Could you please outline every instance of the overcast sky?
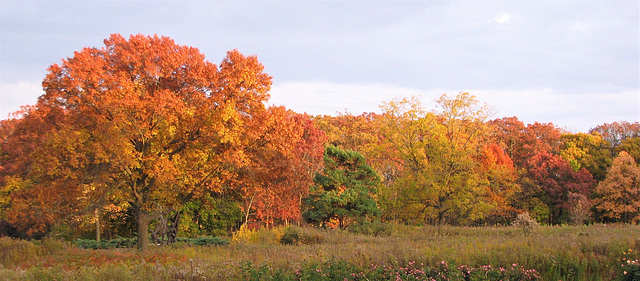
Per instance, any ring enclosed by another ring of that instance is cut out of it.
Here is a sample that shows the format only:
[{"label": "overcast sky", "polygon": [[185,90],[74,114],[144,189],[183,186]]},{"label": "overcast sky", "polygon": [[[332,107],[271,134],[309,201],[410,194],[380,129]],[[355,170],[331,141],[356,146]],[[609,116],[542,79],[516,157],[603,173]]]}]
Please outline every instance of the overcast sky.
[{"label": "overcast sky", "polygon": [[421,96],[426,106],[433,109],[433,101],[444,93],[455,95],[461,91],[469,92],[497,109],[495,117],[516,116],[525,123],[550,122],[574,132],[585,132],[596,125],[618,121],[640,121],[639,2],[635,0],[595,1],[26,1],[1,0],[0,8],[0,119],[4,119],[21,105],[35,103],[42,90],[40,85],[48,67],[84,47],[103,47],[103,40],[113,33],[160,35],[171,37],[179,44],[197,47],[211,62],[219,63],[229,49],[237,49],[246,55],[256,54],[265,67],[265,71],[274,77],[270,103],[313,114],[335,114],[346,110],[354,114],[379,110],[378,105],[395,97]]}]

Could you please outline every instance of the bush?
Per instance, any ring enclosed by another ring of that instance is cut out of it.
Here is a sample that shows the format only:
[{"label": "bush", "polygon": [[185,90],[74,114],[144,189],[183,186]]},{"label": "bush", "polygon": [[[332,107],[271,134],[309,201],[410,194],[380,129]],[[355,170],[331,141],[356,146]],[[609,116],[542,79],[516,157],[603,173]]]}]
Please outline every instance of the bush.
[{"label": "bush", "polygon": [[247,243],[251,241],[255,235],[256,231],[248,228],[247,224],[245,223],[235,232],[233,234],[232,239],[232,243],[236,244],[240,244]]},{"label": "bush", "polygon": [[190,238],[177,238],[177,241],[187,243],[192,245],[201,246],[206,246],[210,245],[221,246],[228,245],[229,243],[230,242],[225,239],[213,236],[204,236],[206,237]]},{"label": "bush", "polygon": [[9,266],[16,265],[34,258],[45,256],[47,253],[43,248],[28,241],[9,238],[5,237],[0,238],[0,265]]},{"label": "bush", "polygon": [[308,229],[302,228],[295,226],[289,226],[285,228],[284,233],[280,241],[281,244],[290,245],[314,244],[318,244],[324,242],[323,236],[319,233],[317,229]]},{"label": "bush", "polygon": [[375,222],[365,222],[367,221],[355,224],[349,227],[349,231],[358,234],[380,237],[386,237],[391,235],[392,231],[392,226],[388,224],[377,221]]},{"label": "bush", "polygon": [[636,258],[637,254],[631,249],[624,252],[621,260],[622,262],[620,269],[621,280],[626,281],[636,281],[640,280],[640,260]]},{"label": "bush", "polygon": [[513,223],[513,225],[521,229],[524,234],[527,235],[531,234],[533,231],[539,227],[539,225],[537,221],[529,216],[529,214],[525,212],[518,215]]},{"label": "bush", "polygon": [[126,238],[120,237],[118,238],[98,241],[89,239],[76,239],[73,243],[76,247],[87,249],[103,249],[126,248],[131,248],[136,246],[137,242],[137,238]]},{"label": "bush", "polygon": [[298,227],[294,227],[290,226],[285,229],[284,235],[281,238],[280,243],[286,245],[298,245],[302,244],[302,232]]},{"label": "bush", "polygon": [[[103,240],[99,241],[87,239],[77,239],[72,243],[77,247],[87,249],[104,249],[127,248],[134,248],[137,244],[137,238],[125,238],[119,237],[119,238],[107,240]],[[209,236],[204,237],[194,238],[177,238],[177,241],[193,245],[199,246],[216,245],[226,245],[230,243],[226,240],[218,237]]]},{"label": "bush", "polygon": [[261,228],[256,230],[251,240],[252,243],[271,245],[277,245],[281,243],[281,239],[284,234],[284,227],[277,227],[269,229],[265,228]]}]

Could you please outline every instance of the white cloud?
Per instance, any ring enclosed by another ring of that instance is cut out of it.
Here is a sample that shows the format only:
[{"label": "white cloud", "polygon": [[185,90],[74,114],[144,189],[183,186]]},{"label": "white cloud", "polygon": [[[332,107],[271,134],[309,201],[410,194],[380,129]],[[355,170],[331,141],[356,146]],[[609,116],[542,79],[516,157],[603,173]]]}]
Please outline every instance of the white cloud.
[{"label": "white cloud", "polygon": [[551,122],[558,126],[574,132],[585,132],[600,124],[623,120],[632,122],[640,121],[639,111],[640,99],[640,92],[631,90],[616,92],[577,94],[570,94],[546,88],[548,89],[530,89],[514,91],[471,90],[480,100],[496,107],[498,117],[505,117],[516,116],[525,123],[541,122],[545,123]]},{"label": "white cloud", "polygon": [[513,15],[506,13],[499,15],[494,18],[494,21],[499,24],[507,24],[513,19]]},{"label": "white cloud", "polygon": [[[467,89],[463,90],[474,95],[482,102],[494,107],[497,111],[495,118],[516,116],[527,125],[536,122],[551,123],[574,132],[585,132],[594,127],[601,124],[624,120],[632,122],[640,121],[640,92],[632,90],[617,92],[581,94],[577,95],[565,93],[549,88],[539,89],[505,90],[481,90]],[[274,85],[271,92],[272,97],[269,103],[275,105],[283,105],[295,111],[318,115],[334,115],[345,110],[354,114],[359,114],[363,112],[379,112],[379,106],[382,102],[389,101],[396,97],[420,96],[426,109],[434,109],[434,100],[445,92],[451,96],[458,94],[459,90],[431,89],[424,90],[381,84],[360,84],[356,85],[319,82],[287,82]]]},{"label": "white cloud", "polygon": [[363,112],[378,112],[379,106],[382,102],[391,100],[393,97],[419,95],[425,93],[416,89],[401,87],[396,87],[379,83],[363,84],[343,84],[324,82],[287,82],[285,83],[276,83],[272,86],[271,97],[269,104],[274,105],[282,105],[299,112],[305,112],[316,115],[335,115],[336,113],[348,111],[354,114],[359,114]]},{"label": "white cloud", "polygon": [[19,110],[21,105],[34,105],[37,101],[38,97],[43,94],[42,86],[38,83],[26,81],[22,81],[15,83],[6,83],[0,84],[0,120],[6,119],[10,114]]}]

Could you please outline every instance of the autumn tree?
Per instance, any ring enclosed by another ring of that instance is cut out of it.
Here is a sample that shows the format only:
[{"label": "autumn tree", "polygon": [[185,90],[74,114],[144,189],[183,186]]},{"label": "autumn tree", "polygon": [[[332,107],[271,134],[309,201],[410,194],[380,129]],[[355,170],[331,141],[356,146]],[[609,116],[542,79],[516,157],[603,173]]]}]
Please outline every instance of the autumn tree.
[{"label": "autumn tree", "polygon": [[327,146],[324,155],[324,170],[316,175],[308,197],[305,198],[306,210],[304,217],[307,222],[325,226],[329,223],[334,222],[342,229],[348,227],[351,223],[379,216],[380,212],[376,202],[372,197],[377,191],[377,186],[380,180],[375,172],[366,162],[364,158],[360,153],[349,150],[343,150],[334,146]]},{"label": "autumn tree", "polygon": [[613,221],[619,221],[627,223],[640,223],[640,169],[632,157],[627,153],[622,150],[614,160],[610,168],[604,181],[600,182],[596,188],[596,192],[599,196],[596,207],[599,210],[603,212],[603,216]]},{"label": "autumn tree", "polygon": [[[20,172],[24,178],[34,180],[34,188],[15,197],[30,196],[29,204],[51,210],[59,209],[53,204],[64,204],[64,199],[81,202],[111,194],[117,194],[135,210],[137,224],[138,248],[145,251],[148,244],[148,225],[155,216],[155,207],[175,208],[187,200],[228,188],[238,169],[246,165],[248,159],[244,149],[252,140],[245,129],[255,115],[264,113],[264,103],[267,99],[272,77],[262,73],[263,67],[255,57],[245,57],[237,51],[230,51],[219,66],[212,64],[195,48],[175,44],[169,37],[132,35],[128,40],[116,34],[106,39],[102,48],[85,48],[59,64],[52,65],[43,83],[45,94],[40,97],[34,110],[25,115],[3,143],[3,166],[13,163],[24,163],[19,171],[4,173],[5,177]],[[21,208],[14,206],[14,223],[23,222],[19,214]],[[22,148],[26,151],[13,150],[21,143],[40,146]]]},{"label": "autumn tree", "polygon": [[636,163],[640,163],[640,137],[634,137],[632,138],[627,138],[621,141],[620,145],[616,147],[616,151],[618,154],[623,151],[627,152],[629,155],[633,157],[636,162]]},{"label": "autumn tree", "polygon": [[597,126],[593,128],[588,132],[593,133],[597,133],[601,135],[611,146],[612,151],[624,140],[628,138],[640,137],[640,122],[636,122],[632,123],[625,121],[621,121],[619,122],[607,123]]},{"label": "autumn tree", "polygon": [[562,132],[551,123],[537,123],[526,125],[516,117],[505,117],[505,118],[493,120],[489,122],[493,127],[492,135],[495,141],[503,147],[514,163],[516,169],[526,169],[530,158],[541,152],[556,153],[561,142]]},{"label": "autumn tree", "polygon": [[322,169],[325,138],[324,133],[317,128],[309,116],[293,112],[282,107],[271,107],[263,119],[257,122],[250,131],[258,135],[253,142],[247,147],[250,163],[241,170],[238,185],[242,188],[238,190],[245,214],[245,223],[251,214],[254,221],[268,225],[275,222],[298,221],[301,217],[301,200],[308,195],[309,187],[313,182],[314,174]]},{"label": "autumn tree", "polygon": [[563,158],[568,161],[572,169],[576,172],[583,168],[587,169],[597,181],[603,180],[606,174],[606,169],[611,165],[612,159],[609,148],[609,143],[604,140],[600,134],[591,134],[579,133],[575,134],[567,133],[562,135],[559,155]]},{"label": "autumn tree", "polygon": [[[348,112],[344,112],[334,116],[317,116],[313,118],[314,122],[318,128],[326,133],[327,137],[327,141],[329,144],[349,150],[354,150],[364,154],[369,154],[370,144],[377,142],[378,136],[378,127],[375,121],[379,116],[378,114],[369,112],[358,115],[354,115]],[[368,161],[371,160],[367,156]]]},{"label": "autumn tree", "polygon": [[[71,214],[77,214],[86,207],[86,203],[81,204],[76,199],[87,195],[86,192],[90,186],[81,184],[85,177],[79,177],[77,171],[86,165],[87,159],[95,157],[90,148],[80,141],[81,136],[60,125],[67,119],[62,110],[45,108],[37,110],[32,106],[22,111],[16,118],[2,121],[1,126],[2,141],[0,145],[1,159],[0,182],[3,194],[3,218],[15,226],[21,234],[31,237],[40,237],[49,232],[53,226],[72,220]],[[100,178],[89,173],[86,178]],[[81,156],[83,151],[87,156]]]},{"label": "autumn tree", "polygon": [[585,198],[589,197],[595,186],[595,181],[590,173],[584,167],[576,172],[571,167],[570,163],[558,155],[542,152],[531,158],[529,162],[529,176],[539,187],[538,191],[543,193],[535,195],[550,208],[549,224],[556,224],[565,223],[571,221],[570,212],[573,206],[570,206],[570,194],[581,195]]},{"label": "autumn tree", "polygon": [[487,214],[487,217],[477,222],[484,222],[490,224],[509,224],[515,217],[518,211],[513,205],[514,197],[521,188],[518,182],[518,174],[511,159],[502,147],[495,143],[487,143],[479,156],[480,172],[482,177],[486,182],[486,199],[493,205],[493,209]]},{"label": "autumn tree", "polygon": [[[375,151],[378,157],[383,156],[385,161],[377,165],[383,168],[378,170],[383,180],[383,185],[378,196],[380,205],[384,212],[384,218],[390,220],[401,220],[408,221],[414,212],[410,211],[411,207],[407,206],[404,195],[406,185],[402,184],[409,175],[409,167],[421,165],[424,160],[423,152],[419,148],[424,146],[426,140],[423,128],[427,123],[425,118],[427,113],[416,96],[410,99],[395,100],[381,104],[383,113],[375,122],[379,126],[380,138],[375,144]],[[433,120],[433,115],[429,115],[429,120]]]},{"label": "autumn tree", "polygon": [[[556,127],[551,123],[533,123],[526,126],[515,117],[494,120],[490,122],[495,128],[494,137],[512,158],[519,175],[518,182],[520,188],[513,198],[514,207],[528,212],[538,220],[554,224],[559,223],[570,222],[572,213],[578,215],[574,205],[579,203],[583,206],[589,205],[588,198],[596,185],[591,172],[597,173],[607,165],[607,152],[605,148],[607,143],[598,136],[590,134],[570,134]],[[569,200],[570,196],[576,200]]]},{"label": "autumn tree", "polygon": [[417,99],[394,101],[384,104],[381,133],[384,138],[381,142],[401,165],[401,174],[395,181],[390,191],[383,191],[393,203],[386,203],[394,207],[403,221],[420,222],[432,222],[443,224],[448,221],[452,223],[464,223],[484,217],[492,207],[485,199],[487,185],[481,175],[477,159],[482,150],[488,130],[484,121],[490,113],[490,109],[479,104],[475,97],[467,93],[461,93],[455,97],[442,96],[437,102],[441,109],[441,113],[427,113],[422,107]]}]

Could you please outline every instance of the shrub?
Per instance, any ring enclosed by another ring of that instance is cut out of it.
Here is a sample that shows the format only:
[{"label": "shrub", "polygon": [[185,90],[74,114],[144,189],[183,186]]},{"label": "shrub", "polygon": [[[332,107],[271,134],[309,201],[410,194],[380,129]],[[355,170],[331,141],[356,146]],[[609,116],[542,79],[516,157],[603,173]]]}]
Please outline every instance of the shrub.
[{"label": "shrub", "polygon": [[364,221],[356,224],[349,227],[349,231],[354,233],[366,235],[379,237],[383,237],[390,236],[392,232],[392,226],[388,224],[377,221],[371,222]]},{"label": "shrub", "polygon": [[256,231],[249,229],[246,223],[242,225],[241,226],[237,231],[233,233],[232,240],[231,242],[235,244],[242,243],[247,243],[251,241],[255,235]]},{"label": "shrub", "polygon": [[104,249],[127,248],[131,248],[136,246],[137,242],[137,238],[126,238],[120,237],[118,238],[98,241],[89,239],[76,239],[73,243],[76,247],[87,249]]},{"label": "shrub", "polygon": [[269,229],[262,228],[255,230],[253,237],[250,239],[252,243],[272,245],[277,245],[281,243],[281,239],[284,234],[284,227],[277,227]]},{"label": "shrub", "polygon": [[317,229],[302,228],[295,226],[287,226],[284,231],[284,233],[280,240],[280,244],[291,245],[314,244],[318,244],[324,242],[323,236],[319,233]]},{"label": "shrub", "polygon": [[19,264],[26,261],[46,255],[47,253],[43,248],[28,241],[2,237],[0,240],[0,264],[6,266],[10,266]]},{"label": "shrub", "polygon": [[217,237],[213,237],[210,236],[206,237],[195,238],[192,244],[200,246],[213,245],[219,246],[228,245],[229,243],[230,242],[225,239],[224,239]]},{"label": "shrub", "polygon": [[225,239],[219,237],[213,236],[203,236],[205,237],[191,238],[180,238],[182,237],[177,238],[177,241],[197,246],[206,246],[210,245],[221,246],[228,245],[229,241]]},{"label": "shrub", "polygon": [[518,215],[513,223],[513,225],[521,229],[524,234],[527,235],[531,234],[533,231],[539,227],[539,225],[537,221],[529,216],[529,214],[525,212]]},{"label": "shrub", "polygon": [[[137,238],[124,238],[120,237],[115,239],[105,240],[98,241],[89,239],[77,239],[72,243],[77,247],[87,249],[105,249],[128,248],[134,248],[137,244]],[[226,240],[218,237],[208,236],[203,237],[195,238],[177,238],[177,241],[180,242],[198,246],[217,245],[226,245],[230,243]]]},{"label": "shrub", "polygon": [[284,234],[281,238],[280,243],[286,245],[297,245],[302,244],[302,231],[297,227],[290,226],[286,228],[285,229]]},{"label": "shrub", "polygon": [[640,260],[636,258],[637,254],[631,249],[623,252],[622,259],[621,258],[622,263],[620,267],[620,274],[621,280],[626,281],[636,281],[640,280]]}]

